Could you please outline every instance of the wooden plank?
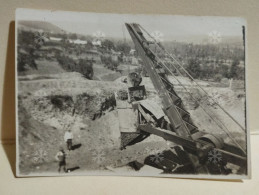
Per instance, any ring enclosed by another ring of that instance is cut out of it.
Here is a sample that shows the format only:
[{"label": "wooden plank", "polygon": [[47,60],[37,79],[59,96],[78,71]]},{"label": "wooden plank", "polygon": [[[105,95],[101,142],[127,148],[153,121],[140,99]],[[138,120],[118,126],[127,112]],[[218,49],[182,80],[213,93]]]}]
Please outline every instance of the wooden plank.
[{"label": "wooden plank", "polygon": [[149,100],[146,99],[146,100],[139,101],[139,102],[141,105],[142,106],[153,114],[156,118],[157,119],[159,119],[165,116],[165,115],[161,107],[161,105],[159,105],[153,101]]},{"label": "wooden plank", "polygon": [[138,109],[147,122],[151,122],[154,123],[155,122],[153,118],[148,114],[144,111],[140,105],[138,105]]}]

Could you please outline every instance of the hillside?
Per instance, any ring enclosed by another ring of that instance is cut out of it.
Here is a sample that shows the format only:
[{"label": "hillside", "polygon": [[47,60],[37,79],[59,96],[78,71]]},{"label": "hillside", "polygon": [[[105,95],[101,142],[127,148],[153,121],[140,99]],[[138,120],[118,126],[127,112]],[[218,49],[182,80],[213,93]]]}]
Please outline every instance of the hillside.
[{"label": "hillside", "polygon": [[18,24],[18,26],[23,28],[25,30],[30,30],[34,31],[37,30],[41,30],[47,32],[58,33],[56,34],[61,33],[63,33],[63,30],[57,26],[48,22],[40,21],[19,21]]}]

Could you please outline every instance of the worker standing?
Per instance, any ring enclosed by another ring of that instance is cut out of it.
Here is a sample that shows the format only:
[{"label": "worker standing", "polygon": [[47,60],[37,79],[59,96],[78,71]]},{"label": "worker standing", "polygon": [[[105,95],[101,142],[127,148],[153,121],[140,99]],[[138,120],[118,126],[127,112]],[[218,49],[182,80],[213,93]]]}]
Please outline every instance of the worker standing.
[{"label": "worker standing", "polygon": [[66,165],[66,153],[64,151],[62,147],[58,153],[57,153],[55,157],[56,159],[59,163],[59,167],[58,172],[60,172],[62,167],[63,167],[64,172],[67,172]]},{"label": "worker standing", "polygon": [[73,135],[71,131],[72,130],[69,130],[65,132],[64,139],[67,144],[67,149],[70,151],[72,148],[72,143]]}]

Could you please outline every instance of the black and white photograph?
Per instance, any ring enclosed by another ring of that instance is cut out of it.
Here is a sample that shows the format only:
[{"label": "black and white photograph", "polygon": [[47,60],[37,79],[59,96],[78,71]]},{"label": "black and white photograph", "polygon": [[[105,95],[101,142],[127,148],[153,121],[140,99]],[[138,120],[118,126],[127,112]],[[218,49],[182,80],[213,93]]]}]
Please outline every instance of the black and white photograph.
[{"label": "black and white photograph", "polygon": [[244,179],[250,177],[250,147],[247,117],[246,84],[246,20],[235,17],[193,16],[114,14],[23,9],[16,9],[16,16],[16,174],[21,177],[40,176],[103,175],[193,178],[226,179]]}]

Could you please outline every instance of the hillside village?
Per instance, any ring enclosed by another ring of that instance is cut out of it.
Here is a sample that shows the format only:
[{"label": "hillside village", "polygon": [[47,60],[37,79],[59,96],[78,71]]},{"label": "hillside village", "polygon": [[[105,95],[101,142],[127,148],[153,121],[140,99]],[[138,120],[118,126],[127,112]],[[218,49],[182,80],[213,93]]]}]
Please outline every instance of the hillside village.
[{"label": "hillside village", "polygon": [[[141,60],[138,56],[131,42],[124,40],[115,40],[106,36],[103,32],[98,31],[90,35],[78,35],[74,33],[67,33],[60,29],[58,30],[46,22],[45,29],[33,28],[27,23],[20,22],[19,34],[18,54],[20,60],[19,67],[19,74],[26,74],[35,70],[37,63],[32,61],[26,64],[26,55],[33,56],[34,60],[51,62],[58,61],[60,66],[67,71],[75,71],[83,73],[92,70],[95,66],[98,67],[101,63],[106,68],[112,71],[117,77],[124,76],[130,72],[133,72],[136,68],[140,73],[141,69]],[[175,56],[195,78],[208,81],[214,81],[218,82],[222,80],[224,84],[226,79],[244,80],[244,53],[242,48],[242,44],[195,44],[171,42],[164,42],[163,44],[166,49],[172,52]],[[158,55],[165,61],[171,61],[169,57],[163,54]],[[81,59],[81,65],[84,61],[87,67],[75,66]],[[100,79],[98,75],[93,72],[91,79]],[[63,63],[64,58],[70,64],[68,65]],[[109,80],[106,75],[105,80]],[[116,79],[113,75],[112,80]]]}]

